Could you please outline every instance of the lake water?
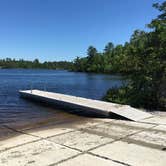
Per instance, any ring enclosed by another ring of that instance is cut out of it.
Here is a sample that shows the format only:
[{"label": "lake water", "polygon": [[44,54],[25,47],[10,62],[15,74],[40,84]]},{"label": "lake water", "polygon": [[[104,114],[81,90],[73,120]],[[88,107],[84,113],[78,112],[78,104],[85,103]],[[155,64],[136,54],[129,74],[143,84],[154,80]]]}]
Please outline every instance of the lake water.
[{"label": "lake water", "polygon": [[101,99],[108,89],[115,86],[121,86],[122,80],[120,76],[116,76],[100,74],[93,74],[70,72],[66,71],[54,70],[43,70],[9,69],[1,69],[0,72],[0,124],[19,126],[24,126],[33,122],[44,119],[45,120],[54,117],[58,119],[68,116],[65,112],[51,108],[48,108],[32,102],[20,98],[18,92],[19,90],[32,89],[30,88],[44,90],[72,95],[84,97],[94,99]]}]

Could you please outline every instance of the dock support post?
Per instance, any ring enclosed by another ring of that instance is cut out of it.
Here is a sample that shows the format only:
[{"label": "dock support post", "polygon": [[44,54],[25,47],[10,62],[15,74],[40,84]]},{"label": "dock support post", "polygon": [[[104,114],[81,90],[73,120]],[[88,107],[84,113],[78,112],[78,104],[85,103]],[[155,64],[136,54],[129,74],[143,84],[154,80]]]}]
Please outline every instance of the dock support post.
[{"label": "dock support post", "polygon": [[30,87],[31,85],[31,94],[32,92],[32,87],[33,89],[32,85],[32,81]]}]

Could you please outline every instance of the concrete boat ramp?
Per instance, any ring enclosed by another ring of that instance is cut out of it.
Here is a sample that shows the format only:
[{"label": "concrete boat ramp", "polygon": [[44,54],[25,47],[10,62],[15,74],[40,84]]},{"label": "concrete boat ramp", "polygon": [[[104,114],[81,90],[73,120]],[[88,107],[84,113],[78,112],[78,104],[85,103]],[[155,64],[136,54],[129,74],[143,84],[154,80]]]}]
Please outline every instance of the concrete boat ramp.
[{"label": "concrete boat ramp", "polygon": [[[41,123],[30,128],[16,128],[9,124],[0,126],[0,138],[3,135],[7,135],[8,139],[0,139],[0,162],[0,166],[69,166],[144,166],[166,166],[166,117],[160,117],[159,115],[155,121],[154,117],[151,121],[151,124],[123,120],[93,118],[79,117],[79,119],[71,121],[69,116],[69,120],[62,123],[58,123],[54,120],[46,124]],[[12,138],[8,136],[12,134]],[[157,119],[158,123],[155,123]]]},{"label": "concrete boat ramp", "polygon": [[[166,166],[166,113],[162,116],[158,115],[144,114],[143,115],[149,115],[149,118],[145,118],[141,115],[139,120],[134,118],[138,122],[134,121],[122,120],[107,118],[91,118],[78,116],[70,113],[66,120],[60,119],[60,117],[58,122],[58,115],[52,116],[52,121],[45,123],[41,122],[35,125],[30,125],[30,127],[17,127],[11,123],[1,124],[0,129],[0,166],[68,166],[111,166]],[[21,94],[31,98],[33,93],[33,98],[51,102],[56,98],[58,101],[63,99],[63,103],[76,101],[73,97],[66,96],[34,90],[32,92],[28,91],[21,92]],[[93,107],[96,101],[93,101],[80,98],[77,101],[88,101]],[[114,111],[118,110],[117,106],[111,103],[111,108],[114,108]],[[127,109],[132,107],[123,107]],[[132,116],[129,118],[134,117],[132,111]]]},{"label": "concrete boat ramp", "polygon": [[49,92],[37,90],[28,90],[24,91],[20,91],[21,96],[25,98],[27,98],[41,102],[43,102],[49,104],[62,105],[66,107],[72,108],[79,109],[87,110],[92,112],[96,112],[100,114],[104,114],[104,115],[108,116],[113,113],[120,116],[130,120],[137,121],[138,121],[153,117],[152,116],[152,115],[148,113],[131,107],[127,105],[123,105],[106,102],[102,101],[89,99],[85,98],[67,95],[56,93]]}]

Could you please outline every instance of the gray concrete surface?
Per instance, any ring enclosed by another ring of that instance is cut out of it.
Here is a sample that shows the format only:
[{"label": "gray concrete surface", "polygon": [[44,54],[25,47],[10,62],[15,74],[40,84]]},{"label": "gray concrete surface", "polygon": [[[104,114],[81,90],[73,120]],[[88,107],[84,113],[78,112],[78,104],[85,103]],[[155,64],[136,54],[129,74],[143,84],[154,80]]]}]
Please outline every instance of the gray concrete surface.
[{"label": "gray concrete surface", "polygon": [[[64,123],[58,123],[42,124],[39,126],[35,126],[28,129],[13,128],[13,126],[1,126],[0,131],[1,140],[0,141],[0,165],[5,166],[54,166],[52,165],[69,166],[77,165],[84,166],[131,166],[166,166],[166,125],[155,122],[153,123],[125,121],[121,120],[93,118],[82,118],[82,121],[67,121]],[[161,118],[166,120],[166,116]],[[7,135],[7,138],[3,136]],[[159,115],[157,118],[160,119]]]}]

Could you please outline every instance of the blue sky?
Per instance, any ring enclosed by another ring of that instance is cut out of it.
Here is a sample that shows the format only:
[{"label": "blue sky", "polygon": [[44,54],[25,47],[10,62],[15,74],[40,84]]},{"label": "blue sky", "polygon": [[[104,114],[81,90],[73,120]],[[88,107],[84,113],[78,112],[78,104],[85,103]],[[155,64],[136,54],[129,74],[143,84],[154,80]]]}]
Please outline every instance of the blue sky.
[{"label": "blue sky", "polygon": [[106,44],[111,41],[115,44],[122,44],[126,41],[129,41],[132,32],[136,29],[145,29],[145,25],[158,15],[158,11],[151,7],[154,2],[164,2],[160,0],[0,0],[0,59],[6,57],[19,59],[20,58],[31,60],[37,58],[42,61],[72,60],[77,56],[86,56],[86,51],[89,45],[94,45],[101,52]]}]

